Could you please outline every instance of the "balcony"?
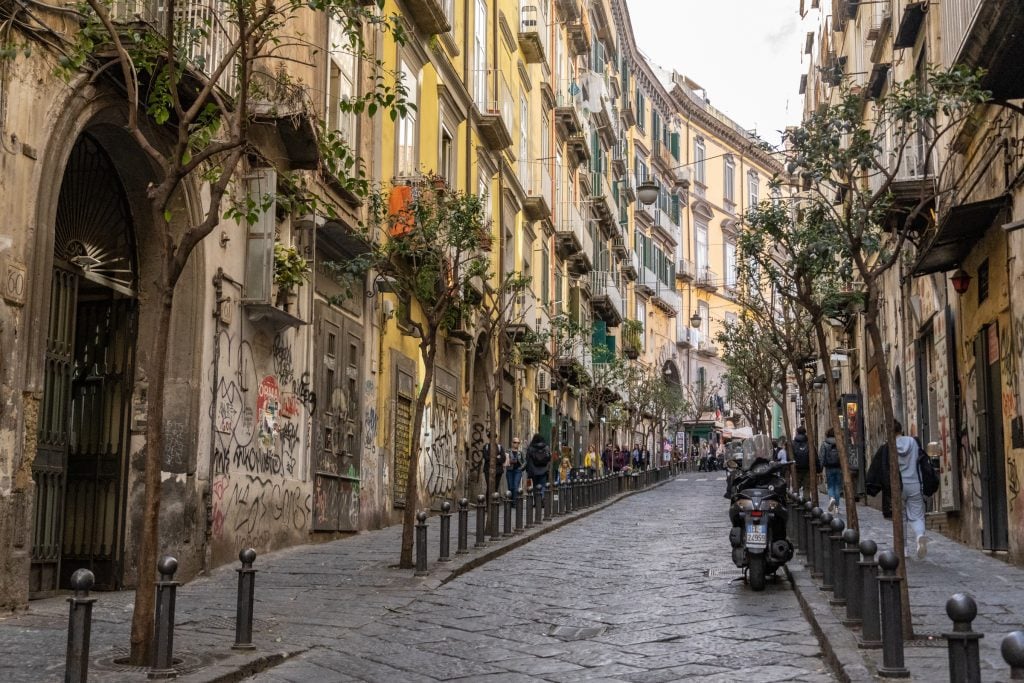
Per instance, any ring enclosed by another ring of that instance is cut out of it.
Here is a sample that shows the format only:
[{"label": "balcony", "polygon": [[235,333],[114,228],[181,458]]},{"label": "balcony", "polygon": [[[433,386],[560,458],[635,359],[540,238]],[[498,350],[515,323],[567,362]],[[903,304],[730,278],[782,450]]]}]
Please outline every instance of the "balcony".
[{"label": "balcony", "polygon": [[578,0],[555,0],[554,4],[556,12],[560,21],[565,22],[577,19],[582,16],[582,10]]},{"label": "balcony", "polygon": [[1020,38],[1024,33],[1024,4],[1017,0],[944,0],[941,9],[943,42],[942,47],[943,66],[964,65],[974,68],[982,67],[987,71],[982,80],[982,87],[991,90],[994,101],[1003,101],[1024,98],[1024,42]]},{"label": "balcony", "polygon": [[536,221],[550,219],[553,205],[552,198],[552,182],[548,166],[544,163],[536,163],[532,166],[526,188],[526,199],[523,206],[525,215],[528,219]]},{"label": "balcony", "polygon": [[659,283],[655,271],[645,266],[639,272],[639,278],[636,285],[637,291],[648,296],[653,296],[656,292]]},{"label": "balcony", "polygon": [[555,358],[555,366],[558,373],[565,383],[571,386],[584,386],[591,383],[593,361],[591,348],[587,346],[579,349],[567,350]]},{"label": "balcony", "polygon": [[651,300],[668,317],[677,317],[681,306],[681,296],[671,286],[659,280],[654,295]]},{"label": "balcony", "polygon": [[627,163],[626,158],[627,156],[626,143],[620,140],[613,145],[611,151],[611,164],[613,174],[617,177],[622,177],[626,175],[627,171]]},{"label": "balcony", "polygon": [[576,56],[585,55],[590,51],[591,45],[591,41],[589,28],[586,22],[586,17],[581,12],[581,16],[577,19],[568,21],[566,27],[569,48],[571,56]]},{"label": "balcony", "polygon": [[615,273],[604,271],[595,271],[590,273],[591,283],[591,301],[595,313],[611,327],[619,326],[624,319],[624,312],[623,299],[618,279]]},{"label": "balcony", "polygon": [[651,160],[660,171],[674,180],[675,174],[675,167],[679,165],[679,161],[673,158],[669,147],[663,143],[662,139],[654,139],[652,146]]},{"label": "balcony", "polygon": [[[500,151],[506,149],[512,145],[511,131],[514,124],[514,110],[511,92],[504,75],[496,70],[486,70],[475,73],[475,89],[478,95],[476,103],[477,125],[480,136],[486,147],[492,151]],[[491,93],[491,97],[485,97],[483,93]]]},{"label": "balcony", "polygon": [[626,203],[632,203],[636,201],[636,181],[632,174],[628,174],[621,180],[620,191],[620,204],[624,199]]},{"label": "balcony", "polygon": [[625,259],[631,252],[623,237],[615,237],[612,241],[612,249],[613,253],[621,258]]},{"label": "balcony", "polygon": [[641,330],[624,327],[621,334],[621,346],[623,355],[630,359],[634,360],[639,357],[643,349],[643,339]]},{"label": "balcony", "polygon": [[677,279],[685,283],[693,281],[695,273],[695,267],[693,261],[688,259],[679,259],[677,263],[676,274]]},{"label": "balcony", "polygon": [[610,186],[604,174],[600,172],[592,172],[591,204],[596,218],[603,224],[614,226],[617,220],[617,212],[615,202],[610,190]]},{"label": "balcony", "polygon": [[653,212],[653,216],[652,227],[662,238],[673,246],[679,244],[680,240],[680,227],[673,222],[669,212],[656,207]]},{"label": "balcony", "polygon": [[707,357],[716,357],[718,354],[717,346],[711,341],[706,339],[698,342],[697,351],[699,355]]},{"label": "balcony", "polygon": [[566,139],[567,149],[570,159],[578,165],[582,165],[589,164],[591,158],[589,144],[585,134],[581,132],[570,136]]},{"label": "balcony", "polygon": [[634,282],[637,280],[639,269],[639,258],[635,252],[630,251],[627,257],[620,262],[619,270],[625,279]]},{"label": "balcony", "polygon": [[542,10],[543,4],[538,3],[534,4],[522,4],[520,12],[520,24],[518,36],[519,45],[526,63],[542,63],[546,61],[547,49],[548,24],[547,19]]},{"label": "balcony", "polygon": [[451,30],[451,26],[446,16],[441,0],[403,0],[408,11],[406,15],[420,31],[429,36],[445,33]]},{"label": "balcony", "polygon": [[717,292],[719,284],[719,275],[715,272],[706,266],[698,270],[697,276],[695,284],[696,288],[712,293]]},{"label": "balcony", "polygon": [[621,103],[620,115],[623,123],[626,128],[629,128],[637,125],[636,113],[633,104],[627,98]]},{"label": "balcony", "polygon": [[559,89],[556,94],[554,112],[555,116],[556,130],[563,140],[583,133],[583,118],[580,110],[578,90],[579,86],[573,82],[564,82],[559,85]]},{"label": "balcony", "polygon": [[508,311],[508,333],[514,338],[518,339],[540,332],[538,316],[542,309],[535,294],[532,289],[528,288],[522,291],[508,296],[516,296],[516,301],[512,302]]},{"label": "balcony", "polygon": [[690,327],[688,319],[683,316],[676,317],[676,345],[681,348],[686,349],[694,348],[698,346],[700,338],[700,330]]},{"label": "balcony", "polygon": [[[896,207],[908,204],[916,204],[922,196],[926,196],[931,193],[929,186],[933,181],[932,164],[925,156],[928,144],[921,140],[913,140],[903,146],[901,159],[899,148],[888,143],[879,158],[888,160],[887,172],[895,174],[888,189],[892,193]],[[869,179],[869,187],[873,193],[879,191],[885,179],[881,172],[875,171]]]},{"label": "balcony", "polygon": [[556,226],[555,236],[556,242],[556,253],[562,259],[568,262],[570,270],[578,274],[588,273],[593,267],[594,242],[586,221],[576,204],[567,202],[561,206]]}]

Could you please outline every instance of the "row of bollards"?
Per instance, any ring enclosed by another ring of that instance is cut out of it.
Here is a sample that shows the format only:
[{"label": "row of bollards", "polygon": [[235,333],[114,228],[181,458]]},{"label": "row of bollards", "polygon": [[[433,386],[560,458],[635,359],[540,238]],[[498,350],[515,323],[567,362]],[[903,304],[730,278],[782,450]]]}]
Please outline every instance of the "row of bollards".
[{"label": "row of bollards", "polygon": [[[830,604],[845,607],[844,625],[861,628],[858,646],[865,649],[882,649],[882,663],[877,674],[887,678],[906,678],[911,674],[905,665],[900,595],[902,578],[897,574],[901,558],[889,549],[876,556],[878,548],[874,541],[860,538],[857,529],[845,529],[844,521],[799,496],[791,501],[789,522],[797,553],[805,556],[805,565],[813,579],[821,581],[821,590],[832,592]],[[946,611],[953,624],[952,631],[943,635],[948,645],[950,683],[981,683],[979,640],[984,636],[971,630],[971,623],[977,614],[977,605],[971,596],[959,593],[947,600]],[[1001,644],[1001,654],[1010,667],[1010,680],[1024,680],[1024,631],[1016,631],[1006,635]]]},{"label": "row of bollards", "polygon": [[[85,683],[88,678],[92,609],[96,600],[88,595],[95,582],[94,573],[87,569],[77,569],[69,580],[74,593],[68,600],[70,606],[64,683]],[[176,599],[176,591],[181,584],[173,579],[179,565],[176,557],[166,556],[158,560],[157,567],[160,578],[156,583],[156,604],[154,638],[151,664],[147,673],[150,680],[176,677],[173,652]],[[256,558],[256,550],[249,548],[238,553],[242,566],[238,571],[238,590],[237,594],[234,649],[252,649],[255,576],[256,570],[252,566]]]},{"label": "row of bollards", "polygon": [[[626,475],[622,473],[566,480],[547,486],[531,486],[517,491],[493,492],[490,496],[478,495],[475,507],[475,548],[482,548],[492,543],[514,536],[558,517],[600,504],[622,491],[639,489],[664,480],[677,473],[678,467],[674,464],[669,467]],[[416,515],[415,536],[415,576],[429,575],[428,560],[427,511],[421,511]],[[451,562],[450,545],[452,504],[445,500],[440,507],[440,544],[438,562]],[[463,497],[457,504],[457,554],[468,554],[469,518],[469,501]]]}]

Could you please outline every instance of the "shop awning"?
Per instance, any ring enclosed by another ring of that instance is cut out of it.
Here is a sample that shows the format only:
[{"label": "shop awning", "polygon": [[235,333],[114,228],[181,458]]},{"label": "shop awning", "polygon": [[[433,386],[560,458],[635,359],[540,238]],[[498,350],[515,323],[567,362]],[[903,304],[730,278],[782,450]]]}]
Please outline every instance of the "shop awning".
[{"label": "shop awning", "polygon": [[994,223],[1001,212],[1010,205],[1009,197],[1001,196],[994,199],[962,204],[951,209],[939,226],[932,237],[921,250],[913,271],[914,277],[950,270],[959,265],[978,241]]}]

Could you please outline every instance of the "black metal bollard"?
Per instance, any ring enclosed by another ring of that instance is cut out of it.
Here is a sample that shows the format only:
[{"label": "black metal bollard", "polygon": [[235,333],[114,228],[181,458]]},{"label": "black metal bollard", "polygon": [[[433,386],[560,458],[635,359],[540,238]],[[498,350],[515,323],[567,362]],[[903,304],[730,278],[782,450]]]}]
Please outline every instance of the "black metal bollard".
[{"label": "black metal bollard", "polygon": [[542,510],[544,490],[545,486],[534,486],[534,524],[538,526],[542,525],[543,517]]},{"label": "black metal bollard", "polygon": [[417,523],[415,526],[415,538],[416,566],[414,576],[424,576],[428,575],[427,555],[427,526],[426,521],[428,516],[426,512],[422,510],[416,514]]},{"label": "black metal bollard", "polygon": [[525,528],[528,529],[534,527],[533,500],[534,498],[532,481],[527,487],[524,503],[525,511]]},{"label": "black metal bollard", "polygon": [[1010,681],[1024,680],[1024,631],[1014,631],[1007,635],[1001,642],[1001,653],[1004,660],[1010,667]]},{"label": "black metal bollard", "polygon": [[524,490],[520,487],[517,492],[515,503],[515,533],[521,533],[524,529],[523,511],[524,503]]},{"label": "black metal bollard", "polygon": [[877,551],[877,544],[870,540],[862,540],[858,546],[863,559],[858,564],[860,570],[862,602],[861,608],[862,630],[858,646],[864,649],[876,649],[881,647],[881,633],[878,584],[877,579],[877,564],[875,560],[875,555]]},{"label": "black metal bollard", "polygon": [[840,517],[834,517],[830,524],[831,532],[829,537],[831,557],[833,594],[830,604],[841,606],[845,606],[846,602],[845,575],[845,566],[842,545],[842,534],[845,529],[845,523]]},{"label": "black metal bollard", "polygon": [[489,527],[491,541],[497,541],[501,539],[500,527],[501,507],[501,495],[496,490],[491,497]]},{"label": "black metal bollard", "polygon": [[553,486],[550,485],[545,487],[543,505],[543,521],[550,521],[552,518],[552,510],[554,497],[553,490]]},{"label": "black metal bollard", "polygon": [[903,678],[910,676],[904,665],[904,654],[902,630],[902,618],[900,598],[900,584],[902,580],[896,573],[901,559],[893,552],[887,550],[880,554],[878,562],[882,574],[878,577],[883,656],[883,664],[878,670],[879,675],[884,677]]},{"label": "black metal bollard", "polygon": [[844,561],[844,567],[846,606],[846,616],[842,621],[843,625],[852,626],[861,624],[862,602],[861,577],[858,565],[859,557],[859,530],[850,528],[844,531],[842,535],[844,546],[842,553]]},{"label": "black metal bollard", "polygon": [[817,541],[820,547],[820,555],[821,563],[819,567],[822,583],[820,589],[824,591],[829,591],[833,590],[831,539],[830,541],[831,523],[833,518],[832,514],[828,512],[824,512],[819,519],[819,527]]},{"label": "black metal bollard", "polygon": [[173,578],[178,566],[177,560],[171,556],[163,556],[156,565],[161,578],[156,583],[156,604],[153,664],[148,673],[148,678],[170,678],[176,676],[176,672],[173,668],[173,636],[175,612],[176,590],[179,585]]},{"label": "black metal bollard", "polygon": [[82,568],[75,571],[70,580],[74,595],[67,600],[70,606],[64,682],[69,683],[83,683],[87,682],[90,653],[91,621],[92,607],[96,599],[89,597],[89,593],[95,582],[94,574],[90,570]]},{"label": "black metal bollard", "polygon": [[254,649],[252,642],[255,576],[257,571],[252,566],[257,556],[256,551],[252,548],[240,550],[239,557],[242,567],[236,570],[238,574],[238,589],[236,609],[235,642],[232,649]]},{"label": "black metal bollard", "polygon": [[797,516],[799,508],[799,501],[794,498],[790,498],[787,508],[787,537],[793,541],[795,545],[799,545],[798,537],[799,537]]},{"label": "black metal bollard", "polygon": [[819,531],[821,523],[821,516],[825,513],[821,508],[815,507],[812,508],[810,524],[808,532],[809,536],[809,557],[811,561],[811,575],[813,579],[822,579],[823,551]]},{"label": "black metal bollard", "polygon": [[451,561],[450,554],[450,536],[451,514],[451,504],[447,501],[443,501],[441,506],[440,523],[440,529],[439,533],[440,537],[438,562],[447,562]]},{"label": "black metal bollard", "polygon": [[805,506],[807,501],[801,496],[798,500],[794,513],[796,532],[795,536],[796,540],[796,551],[797,553],[806,555],[807,550],[806,545],[806,527],[807,513]]},{"label": "black metal bollard", "polygon": [[505,491],[503,503],[503,528],[502,535],[508,537],[513,535],[512,524],[512,496],[511,491]]},{"label": "black metal bollard", "polygon": [[456,554],[468,554],[468,499],[462,497],[458,502],[458,518],[457,547]]},{"label": "black metal bollard", "polygon": [[557,486],[557,494],[555,498],[554,509],[554,514],[555,514],[560,516],[566,514],[567,510],[565,496],[567,481],[563,479]]},{"label": "black metal bollard", "polygon": [[953,631],[942,634],[947,641],[949,662],[950,683],[981,683],[980,664],[980,640],[984,635],[972,631],[971,624],[977,614],[977,604],[973,598],[963,593],[957,593],[946,602],[946,613],[953,622]]},{"label": "black metal bollard", "polygon": [[811,512],[814,506],[810,500],[804,502],[801,514],[802,524],[801,532],[803,535],[803,552],[805,556],[804,566],[810,566],[813,560],[810,529],[811,529]]},{"label": "black metal bollard", "polygon": [[479,494],[477,498],[476,509],[476,526],[475,543],[474,547],[481,548],[486,546],[485,533],[485,520],[487,504],[486,503],[486,498],[484,494]]}]

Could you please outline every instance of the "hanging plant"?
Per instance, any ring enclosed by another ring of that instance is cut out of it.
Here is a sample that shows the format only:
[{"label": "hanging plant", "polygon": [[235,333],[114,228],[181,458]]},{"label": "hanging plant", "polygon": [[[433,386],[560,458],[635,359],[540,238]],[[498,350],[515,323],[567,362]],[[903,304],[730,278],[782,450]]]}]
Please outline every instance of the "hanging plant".
[{"label": "hanging plant", "polygon": [[274,245],[274,282],[281,293],[291,293],[309,279],[310,271],[309,261],[301,256],[297,248],[293,246],[287,246],[277,241]]}]

